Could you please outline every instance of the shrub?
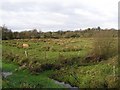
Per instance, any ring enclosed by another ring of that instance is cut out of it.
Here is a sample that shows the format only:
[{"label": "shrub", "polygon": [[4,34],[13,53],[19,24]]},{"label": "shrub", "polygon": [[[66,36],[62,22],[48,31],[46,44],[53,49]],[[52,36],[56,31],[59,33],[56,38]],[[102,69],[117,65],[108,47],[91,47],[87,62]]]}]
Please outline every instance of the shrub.
[{"label": "shrub", "polygon": [[93,49],[91,53],[86,59],[90,59],[94,60],[99,61],[103,59],[106,59],[113,56],[117,54],[117,46],[114,45],[118,45],[114,43],[117,43],[117,39],[113,38],[113,36],[112,32],[108,31],[100,31],[98,32],[94,35],[94,40],[95,40],[93,44]]}]

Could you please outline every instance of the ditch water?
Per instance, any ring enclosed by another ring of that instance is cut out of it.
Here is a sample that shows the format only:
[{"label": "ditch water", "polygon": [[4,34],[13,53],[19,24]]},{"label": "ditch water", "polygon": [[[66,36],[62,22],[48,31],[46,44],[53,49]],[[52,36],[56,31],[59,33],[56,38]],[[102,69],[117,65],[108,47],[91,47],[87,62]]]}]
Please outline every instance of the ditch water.
[{"label": "ditch water", "polygon": [[[79,88],[78,87],[74,87],[69,84],[68,84],[64,82],[62,82],[52,79],[56,84],[64,86],[65,88],[69,88],[69,90],[79,90]],[[0,73],[1,74],[3,78],[5,78],[13,74],[11,73],[13,72],[4,72],[6,71]]]},{"label": "ditch water", "polygon": [[53,80],[56,84],[64,86],[65,88],[69,88],[69,90],[79,90],[79,88],[78,87],[74,87],[69,84],[67,84],[64,82],[60,82],[56,80]]},{"label": "ditch water", "polygon": [[8,76],[12,75],[12,72],[1,72],[2,77],[5,78]]}]

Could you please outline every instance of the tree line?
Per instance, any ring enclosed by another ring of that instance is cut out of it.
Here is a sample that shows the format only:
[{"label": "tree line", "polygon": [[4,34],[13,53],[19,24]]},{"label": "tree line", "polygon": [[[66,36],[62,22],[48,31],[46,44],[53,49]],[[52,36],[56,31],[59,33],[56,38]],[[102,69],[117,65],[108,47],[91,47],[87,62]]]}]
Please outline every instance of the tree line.
[{"label": "tree line", "polygon": [[9,30],[6,26],[2,26],[1,28],[0,26],[0,32],[2,32],[2,40],[6,40],[17,39],[32,39],[47,38],[52,38],[56,39],[63,38],[76,38],[83,37],[87,38],[85,37],[90,37],[94,36],[94,34],[99,32],[103,32],[107,30],[108,30],[113,33],[113,37],[117,37],[118,33],[117,35],[118,31],[117,33],[118,30],[114,29],[101,29],[100,27],[94,28],[90,28],[83,30],[79,29],[81,30],[69,31],[70,30],[66,31],[63,31],[59,30],[55,32],[49,32],[51,31],[47,32],[37,31],[37,29],[30,30],[28,31],[14,32],[10,29]]}]

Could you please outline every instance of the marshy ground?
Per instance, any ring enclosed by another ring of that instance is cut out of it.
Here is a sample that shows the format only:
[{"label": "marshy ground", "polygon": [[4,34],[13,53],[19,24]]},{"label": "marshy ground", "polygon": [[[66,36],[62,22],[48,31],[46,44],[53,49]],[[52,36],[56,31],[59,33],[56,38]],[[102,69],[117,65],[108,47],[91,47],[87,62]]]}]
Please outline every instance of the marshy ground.
[{"label": "marshy ground", "polygon": [[[118,60],[118,56],[114,51],[112,48],[114,54],[108,53],[110,55],[102,55],[100,51],[100,54],[98,49],[95,49],[94,44],[95,40],[94,38],[63,38],[59,39],[24,39],[18,40],[20,39],[12,40],[3,40],[2,45],[3,57],[2,62],[3,60],[2,67],[3,71],[10,72],[13,74],[9,76],[2,80],[3,86],[3,88],[10,88],[8,87],[17,88],[63,88],[66,86],[55,83],[54,80],[55,80],[69,84],[73,87],[86,88],[109,88],[118,87],[118,82],[117,84],[118,79],[117,74],[118,76],[118,64],[117,66]],[[21,47],[23,44],[27,44],[30,45],[26,48]],[[115,37],[113,44],[113,45],[117,45],[116,44],[115,40],[117,40]],[[97,53],[91,55],[91,52],[94,53],[94,48]],[[101,52],[107,54],[107,52],[102,48],[104,52]]]}]

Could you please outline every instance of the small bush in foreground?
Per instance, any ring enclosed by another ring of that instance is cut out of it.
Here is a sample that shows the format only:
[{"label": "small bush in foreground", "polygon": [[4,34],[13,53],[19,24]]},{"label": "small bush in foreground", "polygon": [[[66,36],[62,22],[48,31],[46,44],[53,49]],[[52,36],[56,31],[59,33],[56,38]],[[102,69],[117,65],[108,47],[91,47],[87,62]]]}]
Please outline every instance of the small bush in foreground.
[{"label": "small bush in foreground", "polygon": [[114,38],[112,32],[106,31],[99,31],[99,33],[98,31],[94,37],[94,40],[96,41],[94,41],[92,53],[88,56],[87,55],[86,59],[98,61],[104,60],[113,56],[117,54],[117,39]]}]

